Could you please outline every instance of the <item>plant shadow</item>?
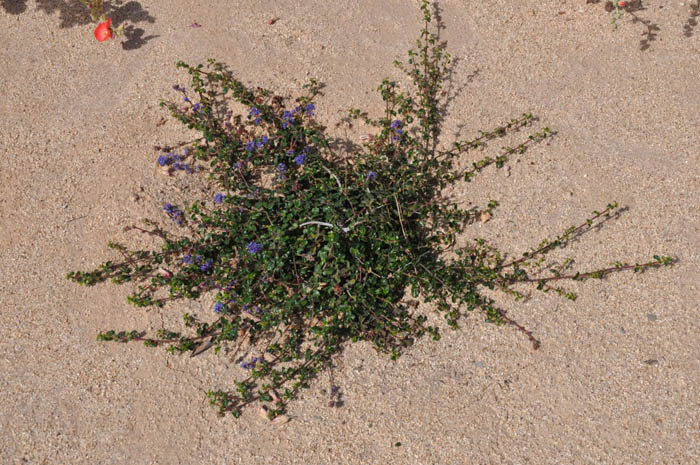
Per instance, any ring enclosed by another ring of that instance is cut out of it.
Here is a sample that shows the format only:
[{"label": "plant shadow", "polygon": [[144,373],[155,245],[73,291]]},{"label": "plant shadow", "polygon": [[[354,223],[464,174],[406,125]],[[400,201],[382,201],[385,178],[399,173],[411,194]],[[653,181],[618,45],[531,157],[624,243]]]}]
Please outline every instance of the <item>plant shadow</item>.
[{"label": "plant shadow", "polygon": [[641,0],[637,0],[629,3],[628,6],[624,7],[624,11],[632,16],[632,23],[641,23],[646,27],[646,31],[641,32],[644,37],[639,43],[639,51],[647,51],[651,46],[651,42],[657,40],[658,32],[661,28],[656,24],[649,20],[639,17],[636,13],[641,11],[645,11],[646,9]]},{"label": "plant shadow", "polygon": [[689,38],[693,36],[694,30],[698,23],[698,17],[700,17],[700,0],[696,0],[695,4],[690,4],[690,13],[688,18],[686,22],[683,27],[684,32],[684,36]]},{"label": "plant shadow", "polygon": [[[121,43],[123,50],[133,50],[141,47],[148,41],[159,36],[156,35],[145,35],[146,31],[133,25],[137,23],[155,23],[155,18],[138,2],[134,0],[116,0],[104,2],[102,10],[104,16],[111,18],[115,27],[128,22],[124,29],[125,41]],[[58,14],[60,22],[58,27],[62,29],[92,24],[88,8],[79,0],[36,0],[37,9],[49,15]],[[27,9],[27,0],[0,0],[0,5],[6,13],[16,15],[24,13]]]}]

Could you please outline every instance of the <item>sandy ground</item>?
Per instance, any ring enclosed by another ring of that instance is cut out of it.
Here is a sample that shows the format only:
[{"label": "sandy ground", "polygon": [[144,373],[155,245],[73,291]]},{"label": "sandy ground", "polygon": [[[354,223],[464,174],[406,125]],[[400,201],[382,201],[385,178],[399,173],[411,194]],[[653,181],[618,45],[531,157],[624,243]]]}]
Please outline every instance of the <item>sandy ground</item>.
[{"label": "sandy ground", "polygon": [[[332,126],[353,105],[377,114],[382,106],[374,90],[384,76],[404,80],[390,61],[404,57],[421,27],[416,2],[407,0],[247,0],[199,2],[155,0],[112,2],[107,8],[116,24],[129,22],[128,38],[97,44],[86,14],[75,0],[2,0],[0,12],[0,251],[0,464],[35,464],[685,464],[700,463],[700,326],[698,322],[700,243],[700,26],[696,26],[698,1],[645,0],[637,23],[627,14],[614,32],[602,6],[581,1],[441,1],[444,37],[456,61],[450,81],[444,141],[468,136],[530,111],[559,135],[510,163],[511,175],[494,169],[452,192],[464,202],[501,201],[493,220],[470,227],[467,237],[486,236],[505,251],[519,253],[617,199],[628,209],[618,218],[564,250],[584,270],[620,259],[643,261],[658,253],[679,256],[678,265],[636,276],[630,273],[574,285],[580,296],[576,302],[538,293],[521,305],[502,297],[502,304],[543,343],[535,353],[519,332],[487,325],[475,314],[458,332],[446,331],[440,342],[424,340],[395,364],[364,345],[349,347],[334,373],[346,403],[339,409],[327,408],[329,380],[321,378],[290,409],[291,422],[282,427],[270,425],[251,409],[239,420],[217,417],[204,398],[206,389],[227,386],[238,372],[210,353],[191,359],[136,345],[96,343],[98,330],[156,328],[188,311],[209,315],[212,306],[205,302],[147,312],[130,307],[125,298],[130,288],[107,285],[86,289],[64,280],[68,270],[88,269],[110,257],[105,241],[115,238],[136,246],[142,239],[121,231],[144,216],[166,221],[161,204],[197,198],[203,185],[182,178],[157,175],[153,145],[183,141],[187,133],[158,106],[160,98],[176,98],[171,85],[189,83],[173,64],[180,59],[196,64],[212,57],[228,63],[242,80],[294,96],[307,76],[315,76],[328,86],[318,104],[318,119]],[[469,162],[526,136],[518,133],[464,159]]]}]

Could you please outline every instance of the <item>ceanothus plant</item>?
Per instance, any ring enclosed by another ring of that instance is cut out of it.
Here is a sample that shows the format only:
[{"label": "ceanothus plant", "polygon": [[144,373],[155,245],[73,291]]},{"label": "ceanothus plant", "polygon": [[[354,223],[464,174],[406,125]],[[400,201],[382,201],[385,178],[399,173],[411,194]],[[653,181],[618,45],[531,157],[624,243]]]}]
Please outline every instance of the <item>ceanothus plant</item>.
[{"label": "ceanothus plant", "polygon": [[[213,59],[207,67],[178,64],[192,75],[191,91],[175,85],[184,103],[163,103],[175,117],[203,135],[176,155],[173,147],[163,147],[157,162],[164,169],[207,173],[216,193],[211,200],[197,200],[184,209],[167,203],[163,210],[178,227],[175,234],[153,222],[130,228],[156,237],[163,242],[159,250],[129,250],[125,245],[109,242],[122,258],[104,263],[94,270],[70,272],[67,278],[88,286],[105,281],[138,285],[128,300],[137,307],[158,306],[181,299],[198,299],[207,292],[216,295],[212,313],[204,318],[185,314],[185,332],[162,329],[151,335],[137,331],[108,331],[98,334],[99,341],[142,341],[148,346],[165,346],[172,353],[200,353],[211,347],[237,362],[245,373],[226,390],[209,391],[209,399],[222,415],[228,411],[238,418],[245,406],[260,401],[271,420],[283,414],[288,403],[322,371],[329,368],[346,343],[366,340],[395,359],[425,333],[438,340],[441,332],[408,301],[407,294],[431,304],[454,329],[463,313],[478,310],[491,322],[516,327],[537,347],[540,342],[479,290],[485,288],[502,290],[518,299],[524,296],[511,286],[527,282],[544,291],[555,291],[573,300],[576,295],[554,285],[557,281],[601,278],[612,272],[630,269],[638,271],[673,263],[674,259],[661,255],[643,264],[616,263],[605,269],[567,273],[570,261],[555,269],[541,271],[545,255],[613,215],[619,206],[614,202],[552,240],[547,240],[511,261],[481,238],[459,248],[454,244],[467,225],[498,206],[494,200],[482,209],[461,209],[440,195],[449,183],[469,181],[488,165],[502,166],[510,157],[553,135],[547,127],[533,133],[517,147],[506,147],[501,154],[475,162],[468,169],[456,170],[454,160],[494,138],[530,125],[534,116],[526,114],[472,140],[454,142],[447,151],[437,149],[442,118],[438,107],[449,56],[431,29],[431,5],[425,0],[420,5],[426,23],[406,64],[396,63],[411,79],[414,91],[403,90],[394,82],[385,79],[378,88],[386,107],[383,116],[374,120],[357,109],[350,110],[349,121],[360,119],[376,128],[378,133],[351,156],[340,156],[314,115],[319,86],[313,79],[293,105],[261,88],[250,89]],[[339,398],[338,386],[331,387],[331,406]],[[229,108],[230,101],[245,109],[237,115]]]}]

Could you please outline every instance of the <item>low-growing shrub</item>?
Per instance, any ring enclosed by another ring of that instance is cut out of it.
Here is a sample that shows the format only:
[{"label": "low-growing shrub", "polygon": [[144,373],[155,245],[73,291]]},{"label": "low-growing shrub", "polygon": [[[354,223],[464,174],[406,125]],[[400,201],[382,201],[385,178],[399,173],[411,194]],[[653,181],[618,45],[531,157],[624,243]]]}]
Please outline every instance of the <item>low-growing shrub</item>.
[{"label": "low-growing shrub", "polygon": [[[575,299],[575,295],[555,284],[562,280],[585,280],[624,270],[640,271],[674,262],[664,255],[642,264],[614,263],[608,268],[570,273],[568,260],[556,269],[541,270],[545,255],[610,217],[619,206],[613,202],[552,240],[545,241],[511,261],[481,238],[460,249],[454,243],[469,223],[489,215],[498,204],[494,200],[482,209],[464,209],[449,203],[440,193],[450,183],[468,181],[489,165],[502,166],[510,157],[553,135],[546,126],[493,158],[488,156],[460,171],[453,162],[490,139],[530,126],[535,119],[527,113],[471,140],[454,142],[449,149],[439,149],[438,141],[442,120],[439,103],[449,55],[432,31],[431,5],[425,0],[420,5],[426,23],[405,64],[396,63],[411,79],[413,89],[404,89],[387,79],[378,87],[386,112],[376,120],[353,108],[348,120],[359,119],[375,127],[378,133],[353,154],[340,156],[325,129],[313,119],[319,85],[313,80],[293,105],[263,88],[251,89],[238,80],[222,64],[210,61],[208,67],[177,64],[190,72],[192,89],[174,86],[184,103],[163,103],[183,124],[202,133],[201,139],[178,148],[163,147],[157,162],[166,171],[206,172],[217,193],[211,199],[195,201],[185,209],[167,203],[163,209],[179,228],[175,234],[152,222],[130,228],[156,237],[163,242],[159,250],[132,250],[118,243],[109,244],[122,258],[106,262],[93,271],[69,273],[67,278],[88,286],[101,282],[136,283],[137,289],[128,300],[137,307],[158,306],[180,299],[197,299],[206,293],[215,293],[215,319],[185,314],[186,333],[163,329],[150,335],[137,331],[105,331],[97,337],[103,341],[141,341],[148,346],[165,346],[170,352],[198,354],[210,347],[235,359],[248,374],[225,390],[209,391],[210,402],[220,410],[238,417],[247,404],[262,402],[271,420],[283,413],[288,403],[321,371],[329,368],[347,342],[366,341],[395,359],[420,336],[440,337],[440,329],[408,302],[407,294],[431,304],[454,329],[463,313],[478,310],[491,322],[517,328],[537,347],[540,342],[483,294],[483,289],[500,289],[518,299],[524,296],[512,287],[522,282]],[[236,115],[227,103],[233,101],[246,110]],[[338,399],[338,387],[331,387],[332,399]]]}]

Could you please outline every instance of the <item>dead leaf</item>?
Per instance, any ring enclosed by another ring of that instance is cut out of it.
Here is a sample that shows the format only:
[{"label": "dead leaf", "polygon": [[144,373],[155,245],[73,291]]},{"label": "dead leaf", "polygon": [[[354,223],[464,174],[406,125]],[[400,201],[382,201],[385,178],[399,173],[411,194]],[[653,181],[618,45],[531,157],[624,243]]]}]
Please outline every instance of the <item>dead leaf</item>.
[{"label": "dead leaf", "polygon": [[480,220],[482,223],[486,223],[487,222],[492,218],[492,214],[490,212],[486,211],[480,213]]},{"label": "dead leaf", "polygon": [[270,422],[275,425],[279,426],[283,425],[289,422],[291,418],[286,415],[279,415]]},{"label": "dead leaf", "polygon": [[206,340],[201,343],[197,347],[192,353],[190,357],[193,357],[200,354],[208,349],[215,344],[214,343],[215,338],[213,337],[211,338]]},{"label": "dead leaf", "polygon": [[268,408],[265,406],[261,406],[259,410],[259,415],[264,419],[269,420],[268,413]]}]

